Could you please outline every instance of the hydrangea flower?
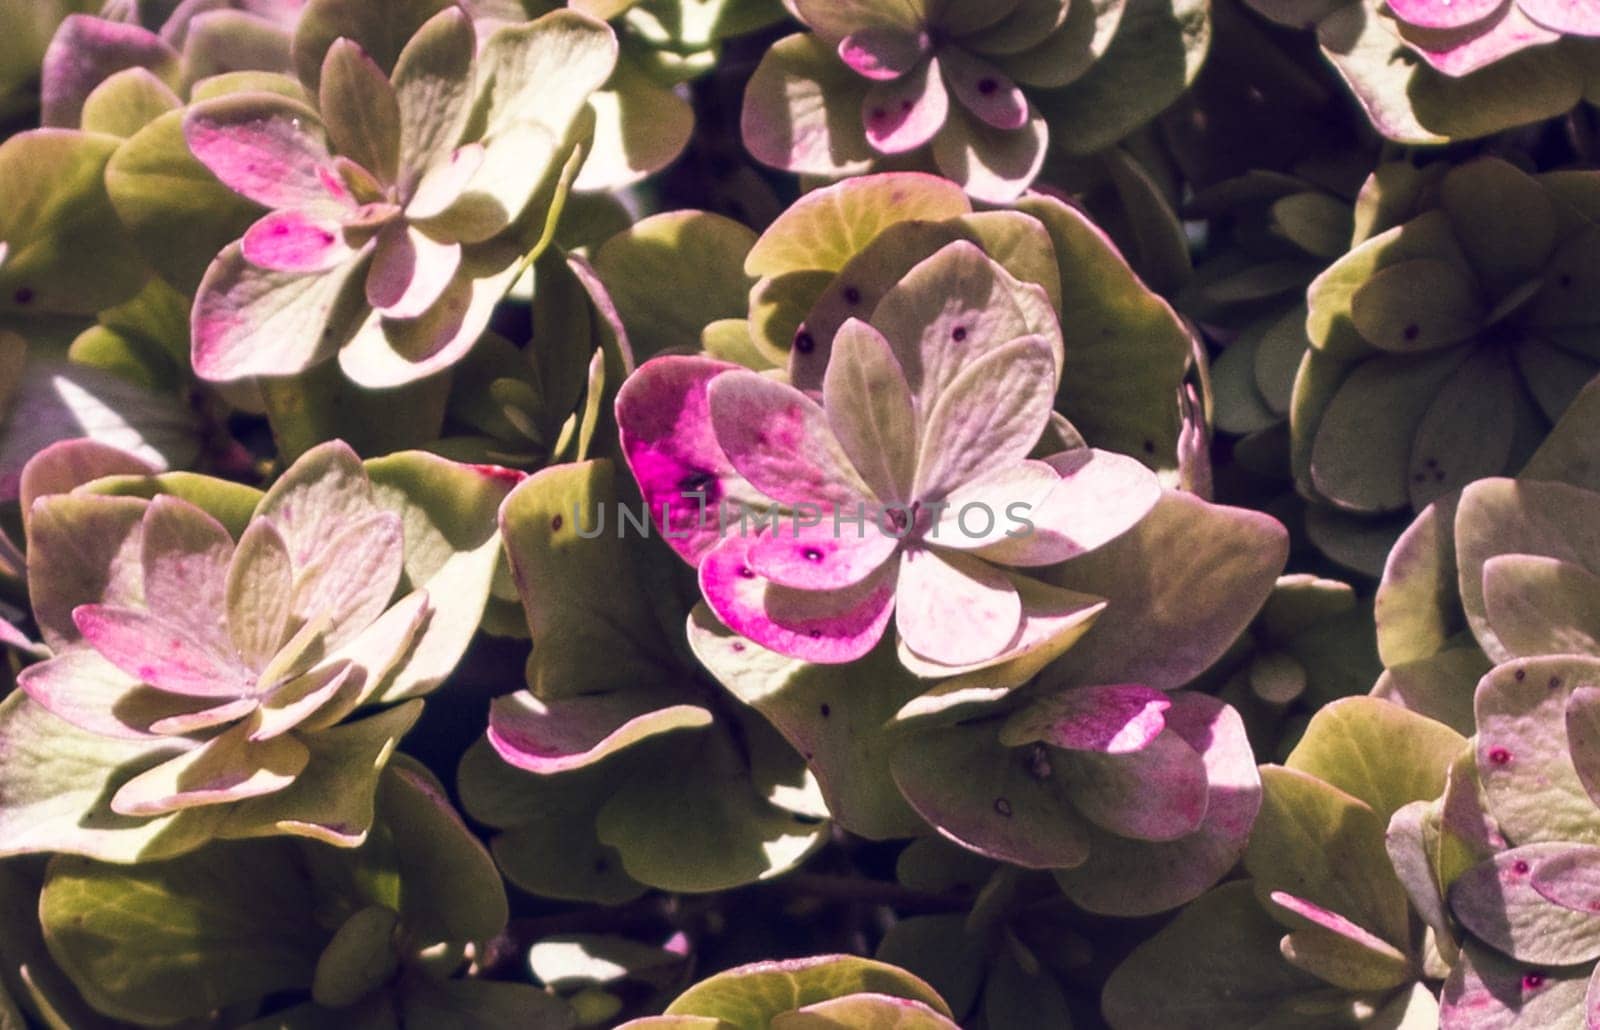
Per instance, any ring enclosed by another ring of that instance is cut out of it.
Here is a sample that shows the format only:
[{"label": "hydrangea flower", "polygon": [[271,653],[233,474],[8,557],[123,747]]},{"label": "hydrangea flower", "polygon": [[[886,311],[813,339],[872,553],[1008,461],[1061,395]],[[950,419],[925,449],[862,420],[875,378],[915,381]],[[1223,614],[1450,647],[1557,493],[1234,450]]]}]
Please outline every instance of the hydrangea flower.
[{"label": "hydrangea flower", "polygon": [[493,32],[478,54],[471,19],[453,5],[437,13],[405,44],[388,75],[357,41],[333,40],[319,68],[316,109],[267,91],[236,94],[195,104],[184,122],[192,153],[232,190],[271,209],[212,264],[194,301],[192,359],[197,375],[212,382],[295,374],[336,354],[347,377],[368,388],[396,387],[454,364],[472,346],[521,267],[525,243],[514,229],[570,151],[570,134],[591,92],[605,80],[616,60],[616,40],[605,24],[567,10]]},{"label": "hydrangea flower", "polygon": [[1386,6],[1396,33],[1405,46],[1438,71],[1453,77],[1468,75],[1529,47],[1552,43],[1564,36],[1600,37],[1600,7],[1563,0],[1514,0],[1510,3],[1470,0],[1387,0]]},{"label": "hydrangea flower", "polygon": [[[1013,568],[1051,565],[1094,548],[1136,524],[1160,495],[1154,475],[1133,460],[1088,448],[1030,460],[1048,427],[1062,360],[1061,333],[1043,288],[1019,282],[970,243],[957,241],[919,264],[879,302],[869,322],[851,320],[836,334],[819,401],[792,386],[712,359],[667,357],[646,364],[619,394],[617,408],[625,452],[658,524],[686,535],[673,546],[699,567],[702,592],[727,626],[774,651],[816,662],[849,662],[872,650],[893,616],[909,663],[933,670],[997,663],[1036,645],[1055,617],[1080,609],[1076,595],[1058,611],[1043,584],[1022,582]],[[760,534],[721,532],[724,498],[761,510],[775,504],[791,515]],[[691,497],[703,497],[714,514],[699,512]]]},{"label": "hydrangea flower", "polygon": [[373,791],[390,753],[421,712],[418,697],[434,689],[456,665],[482,619],[501,552],[493,511],[519,476],[411,452],[363,463],[341,442],[320,445],[295,462],[268,492],[185,473],[154,476],[129,457],[79,440],[56,446],[23,471],[29,589],[34,617],[52,657],[23,671],[17,692],[0,704],[0,849],[10,854],[52,849],[115,862],[167,857],[218,838],[296,833],[348,847],[362,843],[371,824]]},{"label": "hydrangea flower", "polygon": [[[409,647],[432,609],[424,590],[389,606],[402,572],[402,526],[398,514],[378,508],[354,452],[336,445],[311,454],[270,491],[236,545],[223,525],[190,502],[162,495],[142,506],[137,569],[95,603],[73,605],[69,616],[76,633],[53,658],[23,671],[18,683],[28,696],[64,720],[93,733],[124,739],[170,738],[183,745],[174,756],[125,782],[109,801],[113,811],[126,816],[152,816],[272,794],[290,786],[312,757],[302,737],[335,724],[366,700]],[[39,603],[50,611],[54,592],[43,584]]]},{"label": "hydrangea flower", "polygon": [[794,172],[828,175],[858,173],[885,158],[927,149],[940,172],[963,185],[974,198],[1000,203],[1015,199],[1040,172],[1049,139],[1048,127],[1022,87],[1060,87],[1079,75],[1090,59],[1066,2],[957,4],[868,0],[840,4],[828,0],[786,0],[786,5],[812,33],[781,39],[767,54],[748,86],[742,120],[744,143],[759,161]]}]

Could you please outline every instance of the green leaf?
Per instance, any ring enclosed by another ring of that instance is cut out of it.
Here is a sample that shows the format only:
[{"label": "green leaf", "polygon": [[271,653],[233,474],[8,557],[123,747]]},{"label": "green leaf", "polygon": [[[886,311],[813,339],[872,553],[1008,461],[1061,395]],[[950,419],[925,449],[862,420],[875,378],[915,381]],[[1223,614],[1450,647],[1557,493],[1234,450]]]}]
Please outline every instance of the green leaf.
[{"label": "green leaf", "polygon": [[488,941],[504,930],[509,914],[504,885],[490,856],[452,807],[442,784],[419,763],[401,754],[387,767],[378,791],[378,818],[393,838],[402,887],[400,915],[408,932],[425,941]]},{"label": "green leaf", "polygon": [[920,1002],[887,995],[861,993],[815,1003],[774,1017],[769,1025],[774,1030],[956,1030],[957,1025],[933,1008]]},{"label": "green leaf", "polygon": [[637,361],[662,352],[692,353],[699,349],[702,331],[715,320],[745,316],[752,281],[742,272],[746,257],[757,240],[753,231],[730,219],[706,212],[682,211],[650,216],[605,242],[594,255],[593,268],[608,291],[627,330]]},{"label": "green leaf", "polygon": [[59,129],[43,129],[14,135],[0,146],[0,190],[8,199],[0,209],[0,237],[8,248],[0,270],[0,314],[90,314],[125,300],[137,293],[149,274],[123,229],[106,191],[106,168],[120,141],[112,137]]},{"label": "green leaf", "polygon": [[668,1016],[688,1015],[720,1019],[738,1030],[767,1030],[770,1021],[784,1012],[851,995],[880,994],[922,1003],[948,1019],[951,1012],[930,986],[910,974],[881,962],[840,955],[753,964],[728,970],[701,982],[678,997],[665,1011]]},{"label": "green leaf", "polygon": [[297,22],[293,48],[296,69],[302,82],[313,91],[317,89],[326,52],[338,38],[348,38],[361,45],[386,73],[392,71],[406,43],[436,13],[448,6],[448,0],[310,0]]},{"label": "green leaf", "polygon": [[53,861],[39,906],[51,953],[96,1007],[117,1017],[143,1023],[161,1023],[202,1016],[212,1011],[279,991],[309,985],[325,933],[317,923],[314,897],[298,872],[294,846],[280,841],[245,844],[220,844],[185,858],[133,867],[110,866],[67,856]]},{"label": "green leaf", "polygon": [[312,985],[312,994],[317,1003],[330,1008],[347,1008],[382,986],[393,974],[398,964],[393,937],[400,918],[394,911],[381,905],[371,905],[353,914],[340,926],[317,960]]},{"label": "green leaf", "polygon": [[163,114],[182,106],[182,101],[163,80],[147,69],[133,66],[118,72],[105,80],[91,92],[84,104],[81,124],[84,131],[128,138]]},{"label": "green leaf", "polygon": [[1158,1026],[1175,1030],[1210,1030],[1217,1027],[1257,1026],[1297,997],[1322,987],[1323,981],[1284,962],[1278,947],[1285,930],[1262,910],[1250,881],[1236,881],[1211,890],[1182,911],[1177,918],[1133,952],[1112,974],[1105,987],[1101,1007],[1113,1027]]},{"label": "green leaf", "polygon": [[143,258],[167,281],[182,292],[193,293],[213,259],[232,241],[240,238],[260,213],[260,208],[226,188],[189,151],[183,132],[184,111],[176,110],[156,118],[119,147],[105,167],[105,187],[116,214],[131,235]]},{"label": "green leaf", "polygon": [[1080,211],[1053,199],[1033,197],[1021,201],[1017,207],[1042,221],[1049,231],[1059,265],[1065,360],[1058,405],[1091,445],[1134,455],[1158,468],[1173,468],[1181,425],[1175,398],[1188,367],[1193,340],[1173,309],[1140,281],[1107,236]]},{"label": "green leaf", "polygon": [[514,768],[500,759],[486,741],[480,739],[464,755],[459,769],[457,787],[466,811],[475,819],[503,831],[493,838],[490,848],[501,871],[510,882],[527,891],[549,898],[616,905],[640,896],[647,888],[626,874],[617,851],[599,841],[594,830],[594,813],[612,794],[620,778],[627,778],[646,756],[627,752],[611,762],[550,776],[540,776]]},{"label": "green leaf", "polygon": [[424,695],[436,689],[457,665],[475,634],[501,563],[502,552],[497,515],[500,505],[520,479],[522,474],[494,466],[463,465],[420,451],[409,451],[366,462],[377,507],[397,513],[403,521],[405,574],[401,589],[426,590],[434,610],[405,658],[374,695],[375,700],[386,703]]},{"label": "green leaf", "polygon": [[1108,48],[1083,76],[1061,90],[1042,92],[1037,97],[1038,105],[1049,120],[1053,140],[1070,154],[1088,154],[1112,145],[1150,120],[1178,98],[1200,70],[1210,44],[1211,28],[1208,4],[1194,0],[1130,0],[1124,6]]},{"label": "green leaf", "polygon": [[885,727],[898,708],[926,686],[906,672],[889,643],[875,649],[865,660],[847,665],[816,665],[779,655],[731,633],[701,603],[689,617],[689,642],[697,658],[735,697],[761,712],[805,760],[815,774],[832,817],[853,833],[877,840],[913,835],[923,825],[894,787],[889,768],[899,740]]},{"label": "green leaf", "polygon": [[1264,796],[1244,861],[1261,898],[1280,890],[1304,899],[1347,918],[1392,944],[1406,944],[1409,939],[1409,908],[1406,896],[1390,865],[1384,842],[1386,822],[1380,821],[1369,806],[1341,790],[1296,769],[1270,765],[1261,767]]},{"label": "green leaf", "polygon": [[1377,698],[1354,697],[1338,700],[1319,710],[1284,765],[1319,779],[1366,803],[1385,826],[1397,810],[1413,801],[1435,799],[1442,791],[1450,764],[1466,748],[1467,740],[1449,727]]}]

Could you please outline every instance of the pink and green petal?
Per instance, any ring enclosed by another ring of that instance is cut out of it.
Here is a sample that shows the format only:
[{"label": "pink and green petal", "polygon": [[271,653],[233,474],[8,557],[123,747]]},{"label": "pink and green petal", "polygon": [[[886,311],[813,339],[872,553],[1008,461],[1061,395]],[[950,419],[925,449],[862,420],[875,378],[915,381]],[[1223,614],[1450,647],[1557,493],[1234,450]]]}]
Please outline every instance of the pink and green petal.
[{"label": "pink and green petal", "polygon": [[544,701],[525,691],[495,699],[490,708],[488,741],[500,757],[515,767],[543,775],[588,767],[647,738],[684,729],[708,726],[712,717],[706,709],[688,704],[664,705],[649,691],[623,690],[612,693]]},{"label": "pink and green petal", "polygon": [[774,527],[750,543],[748,554],[750,566],[760,576],[779,586],[809,591],[838,590],[858,584],[882,567],[900,546],[900,540],[875,523],[876,512],[865,511],[859,524],[827,517],[818,525],[796,525],[794,520],[778,520]]},{"label": "pink and green petal", "polygon": [[85,641],[114,666],[143,683],[160,690],[189,697],[212,698],[235,698],[248,692],[253,681],[249,671],[211,649],[180,626],[143,611],[116,606],[91,604],[77,607],[72,615]]},{"label": "pink and green petal", "polygon": [[1173,730],[1165,729],[1142,748],[1124,753],[1093,750],[1069,750],[1051,756],[1051,760],[1061,766],[1071,801],[1084,816],[1116,836],[1151,841],[1171,841],[1199,830],[1207,810],[1209,789],[1203,755]]},{"label": "pink and green petal", "polygon": [[331,441],[308,450],[281,475],[258,504],[254,517],[270,521],[285,542],[294,568],[302,568],[318,556],[339,532],[374,513],[373,490],[360,458],[344,441]]},{"label": "pink and green petal", "polygon": [[950,102],[937,57],[933,57],[899,78],[876,83],[869,88],[862,101],[862,122],[868,143],[879,153],[889,155],[907,153],[927,144],[946,122]]},{"label": "pink and green petal", "polygon": [[909,385],[884,337],[864,322],[850,318],[835,335],[823,383],[824,408],[835,437],[869,488],[882,501],[908,501],[916,464],[915,448],[917,417]]},{"label": "pink and green petal", "polygon": [[460,7],[452,6],[436,14],[414,35],[401,52],[392,77],[399,113],[400,167],[412,175],[438,165],[458,145],[467,126],[475,90],[473,60],[476,45],[470,19]]},{"label": "pink and green petal", "polygon": [[1480,940],[1520,962],[1572,965],[1600,957],[1600,922],[1590,910],[1576,910],[1546,899],[1534,886],[1542,877],[1542,867],[1572,852],[1574,844],[1554,841],[1524,845],[1504,851],[1466,871],[1454,881],[1449,892],[1451,910],[1464,927]]},{"label": "pink and green petal", "polygon": [[1008,650],[1016,640],[1022,625],[1022,603],[1016,586],[1008,575],[982,561],[957,553],[915,548],[902,553],[896,583],[896,627],[906,647],[921,657],[950,667],[988,661]]},{"label": "pink and green petal", "polygon": [[1029,122],[1030,110],[1026,96],[1013,82],[995,67],[956,48],[949,48],[940,52],[940,62],[947,84],[957,101],[986,125],[998,130],[1011,131],[1023,128]]},{"label": "pink and green petal", "polygon": [[751,491],[722,450],[712,428],[707,389],[712,379],[739,366],[700,357],[664,356],[646,363],[624,382],[617,395],[615,410],[622,451],[658,530],[680,556],[695,565],[722,537],[714,519],[702,519],[700,511],[717,512],[727,497]]},{"label": "pink and green petal", "polygon": [[296,209],[311,214],[337,215],[358,206],[335,166],[315,110],[276,93],[252,92],[219,97],[192,105],[184,120],[184,133],[192,154],[226,186],[248,199],[274,209]]},{"label": "pink and green petal", "polygon": [[280,791],[289,786],[308,763],[310,755],[305,745],[293,737],[280,737],[256,744],[248,739],[251,723],[246,721],[202,745],[130,779],[119,788],[111,800],[111,809],[121,815],[143,817],[163,815],[189,808],[235,802]]},{"label": "pink and green petal", "polygon": [[1485,615],[1498,640],[1512,654],[1519,657],[1555,654],[1581,654],[1600,657],[1600,576],[1572,562],[1539,555],[1512,554],[1491,556],[1483,565],[1483,590]]},{"label": "pink and green petal", "polygon": [[459,243],[440,243],[417,229],[393,222],[380,232],[366,283],[367,300],[383,316],[398,319],[409,319],[421,317],[438,301],[455,278],[461,264],[462,248]]},{"label": "pink and green petal", "polygon": [[1162,495],[1159,480],[1147,467],[1134,459],[1107,451],[1080,449],[1056,455],[1044,461],[1059,475],[1059,484],[1037,505],[1022,514],[1033,525],[1025,534],[995,541],[978,552],[980,558],[1001,564],[1026,567],[1050,565],[1093,551],[1132,530],[1154,507]]},{"label": "pink and green petal", "polygon": [[149,502],[137,498],[52,494],[34,499],[27,528],[27,558],[33,614],[44,643],[58,654],[82,640],[73,618],[75,608],[92,603],[135,605],[143,603],[142,519]]},{"label": "pink and green petal", "polygon": [[330,47],[324,58],[318,93],[319,106],[334,150],[376,177],[380,183],[396,183],[399,173],[401,118],[395,89],[383,71],[355,41],[342,37]]},{"label": "pink and green petal", "polygon": [[232,723],[250,715],[259,707],[259,701],[251,696],[227,702],[210,708],[188,711],[163,718],[151,724],[151,731],[165,736],[184,736]]},{"label": "pink and green petal", "polygon": [[853,512],[858,504],[871,504],[871,494],[835,437],[822,407],[795,388],[749,371],[735,370],[713,378],[707,388],[708,409],[717,441],[731,463],[757,490],[785,504],[810,504],[828,512],[838,508]]},{"label": "pink and green petal", "polygon": [[788,0],[789,6],[800,21],[825,40],[837,41],[853,34],[873,30],[891,30],[910,34],[921,31],[928,15],[927,0],[814,0]]},{"label": "pink and green petal", "polygon": [[376,512],[347,526],[327,541],[326,546],[314,562],[298,570],[290,610],[304,622],[323,615],[329,620],[326,647],[335,648],[361,631],[387,609],[403,570],[403,536],[400,516],[392,512]]},{"label": "pink and green petal", "polygon": [[146,68],[171,85],[180,77],[180,55],[157,35],[136,25],[74,13],[62,21],[44,55],[40,87],[41,121],[42,126],[77,129],[85,102],[97,85],[118,72],[131,68]]},{"label": "pink and green petal", "polygon": [[928,53],[929,41],[926,33],[909,31],[898,27],[869,27],[851,33],[840,40],[837,48],[840,59],[854,71],[865,78],[878,81],[895,79],[914,70]]},{"label": "pink and green petal", "polygon": [[288,628],[293,572],[288,546],[270,520],[259,518],[252,521],[241,536],[226,574],[227,627],[231,644],[243,664],[252,669],[263,668],[282,644]]},{"label": "pink and green petal", "polygon": [[1395,27],[1409,47],[1436,71],[1450,77],[1461,77],[1486,68],[1525,49],[1554,42],[1560,38],[1560,33],[1547,28],[1525,14],[1519,4],[1513,0],[1502,17],[1454,31],[1432,31],[1412,28],[1402,23]]},{"label": "pink and green petal", "polygon": [[843,64],[827,45],[810,34],[796,33],[779,41],[769,48],[747,84],[741,116],[741,133],[746,149],[761,163],[792,172],[836,177],[866,173],[875,157],[862,132],[861,107],[868,84]]},{"label": "pink and green petal", "polygon": [[79,646],[50,659],[27,667],[17,677],[17,686],[43,708],[76,727],[104,737],[131,740],[145,740],[168,732],[158,727],[161,720],[192,709],[194,701],[150,688],[118,669],[92,649]]},{"label": "pink and green petal", "polygon": [[1026,337],[982,354],[964,367],[948,384],[926,415],[912,495],[922,500],[941,500],[994,469],[1003,469],[1023,461],[1042,437],[1054,403],[1056,363],[1048,342],[1040,337]]},{"label": "pink and green petal", "polygon": [[321,665],[279,686],[270,694],[259,699],[259,714],[253,719],[249,740],[253,743],[274,739],[300,727],[330,703],[349,682],[357,670],[348,664],[340,662]]},{"label": "pink and green petal", "polygon": [[234,552],[234,543],[222,524],[196,506],[168,495],[153,498],[142,520],[142,562],[145,604],[163,619],[185,630],[192,638],[219,654],[230,653],[226,591],[227,571]]},{"label": "pink and green petal", "polygon": [[733,631],[781,654],[827,665],[853,661],[869,653],[881,638],[894,608],[895,588],[894,567],[888,566],[853,587],[832,591],[799,591],[770,584],[756,575],[749,561],[750,538],[730,535],[701,561],[699,576],[701,590],[713,612]]},{"label": "pink and green petal", "polygon": [[252,225],[241,240],[242,256],[252,265],[268,271],[309,274],[329,271],[352,259],[356,253],[345,241],[340,221],[332,216],[313,216],[301,210],[281,210],[269,213]]},{"label": "pink and green petal", "polygon": [[1011,715],[999,733],[1002,744],[1017,747],[1037,742],[1061,749],[1123,754],[1140,750],[1154,742],[1166,727],[1165,713],[1173,704],[1166,693],[1135,684],[1072,688],[1041,699]]},{"label": "pink and green petal", "polygon": [[1564,908],[1587,913],[1600,912],[1600,845],[1574,845],[1531,865],[1530,881],[1535,891],[1547,900]]},{"label": "pink and green petal", "polygon": [[1017,199],[1037,177],[1043,166],[1050,138],[1047,120],[1030,106],[1024,124],[1016,130],[998,130],[958,108],[950,113],[943,129],[933,140],[932,152],[935,163],[941,173],[960,183],[970,197],[993,204],[1008,204]]}]

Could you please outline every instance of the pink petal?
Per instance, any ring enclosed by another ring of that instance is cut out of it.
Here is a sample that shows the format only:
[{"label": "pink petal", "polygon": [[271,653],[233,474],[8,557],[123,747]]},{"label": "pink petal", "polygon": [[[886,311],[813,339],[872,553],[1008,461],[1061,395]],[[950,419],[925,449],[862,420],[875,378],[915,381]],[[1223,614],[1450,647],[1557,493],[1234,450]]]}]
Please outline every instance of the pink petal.
[{"label": "pink petal", "polygon": [[941,51],[939,58],[946,82],[959,103],[989,126],[999,130],[1018,130],[1028,123],[1029,111],[1027,98],[1015,84],[997,69],[957,48],[951,47]]},{"label": "pink petal", "polygon": [[1292,913],[1296,917],[1355,943],[1366,949],[1385,954],[1393,952],[1394,946],[1340,914],[1309,901],[1283,891],[1272,891],[1269,896],[1273,903]]},{"label": "pink petal", "polygon": [[912,33],[892,28],[881,27],[865,29],[849,34],[840,41],[838,51],[840,58],[856,72],[866,78],[879,81],[895,79],[914,69],[928,51],[929,42],[926,33]]},{"label": "pink petal", "polygon": [[1396,25],[1401,38],[1436,71],[1454,77],[1467,75],[1526,48],[1552,42],[1560,38],[1560,34],[1534,22],[1513,3],[1500,18],[1490,21],[1484,26],[1474,25],[1456,31],[1434,31],[1413,28],[1403,22]]},{"label": "pink petal", "polygon": [[728,494],[749,490],[718,444],[712,426],[706,387],[714,378],[739,366],[700,357],[666,356],[648,361],[626,380],[618,392],[615,409],[622,451],[655,523],[670,546],[687,561],[695,565],[722,538],[715,519],[701,519],[701,504],[708,513],[717,511]]},{"label": "pink petal", "polygon": [[1036,527],[1029,525],[1063,481],[1055,469],[1044,461],[1028,460],[993,470],[963,485],[939,502],[939,516],[927,539],[939,546],[966,551],[975,551],[986,557],[988,551],[1011,539],[1021,542],[1037,533]]},{"label": "pink petal", "polygon": [[1152,743],[1166,728],[1165,713],[1173,703],[1165,693],[1136,683],[1068,689],[1035,705],[1033,710],[1025,710],[1026,718],[1014,717],[1002,733],[1001,741],[1012,747],[1038,741],[1061,749],[1123,754],[1140,750]]},{"label": "pink petal", "polygon": [[1031,530],[997,541],[979,551],[978,556],[994,563],[1017,566],[1047,566],[1092,551],[1129,531],[1152,510],[1161,497],[1161,484],[1153,472],[1137,460],[1109,452],[1084,449],[1061,453],[1045,460],[1060,475],[1060,482],[1042,502],[1021,515],[1033,524]]},{"label": "pink petal", "polygon": [[962,555],[913,548],[902,553],[895,590],[897,610],[896,623],[902,641],[915,654],[944,665],[961,665],[989,660],[1004,651],[1016,637],[1022,618],[1022,604],[1016,587],[1007,575],[990,565]]},{"label": "pink petal", "polygon": [[1544,27],[1563,34],[1585,36],[1600,36],[1600,0],[1516,0],[1518,7],[1534,21]]},{"label": "pink petal", "polygon": [[931,59],[900,78],[876,84],[867,92],[862,105],[862,118],[868,142],[881,154],[898,154],[914,150],[928,143],[945,123],[949,110],[949,100],[940,71],[938,59]]},{"label": "pink petal", "polygon": [[1201,827],[1208,808],[1207,768],[1201,753],[1172,728],[1166,728],[1140,749],[1117,754],[1095,750],[1062,751],[1053,756],[1061,767],[1073,805],[1094,823],[1118,836],[1147,841],[1171,841],[1187,836]]},{"label": "pink petal", "polygon": [[852,587],[836,591],[801,591],[777,586],[757,576],[747,560],[751,541],[745,536],[729,536],[707,555],[700,566],[700,588],[712,610],[730,629],[773,651],[811,662],[833,664],[855,661],[871,651],[882,636],[894,607],[895,577],[890,566]]},{"label": "pink petal", "polygon": [[84,102],[96,86],[117,72],[134,67],[148,68],[163,80],[177,78],[180,56],[155,34],[135,25],[75,13],[62,21],[44,55],[40,88],[42,127],[78,128]]},{"label": "pink petal", "polygon": [[932,155],[939,172],[960,184],[969,196],[989,203],[1008,204],[1017,199],[1037,177],[1043,165],[1049,142],[1049,131],[1046,119],[1030,106],[1029,117],[1023,126],[1013,131],[994,129],[958,105],[950,114],[942,130],[933,138]]},{"label": "pink petal", "polygon": [[142,520],[141,562],[146,605],[163,619],[180,628],[213,653],[227,654],[232,646],[227,633],[226,592],[227,572],[235,547],[225,527],[196,506],[164,494],[153,499]]},{"label": "pink petal", "polygon": [[78,647],[21,670],[16,685],[34,701],[64,721],[95,734],[109,738],[142,740],[165,732],[157,728],[160,719],[189,710],[193,701],[143,686],[90,648]]},{"label": "pink petal", "polygon": [[1386,0],[1387,6],[1398,19],[1410,25],[1425,29],[1453,29],[1462,28],[1486,18],[1498,11],[1504,4],[1504,0]]},{"label": "pink petal", "polygon": [[114,606],[89,604],[74,608],[73,619],[84,638],[95,650],[122,671],[155,688],[184,696],[234,698],[248,692],[251,678],[246,670],[210,650],[181,628],[148,613]]},{"label": "pink petal", "polygon": [[191,107],[184,121],[184,133],[192,154],[225,185],[246,198],[274,209],[302,209],[309,213],[336,214],[358,206],[337,173],[315,111],[293,100],[270,93],[239,93],[201,102]]},{"label": "pink petal", "polygon": [[372,306],[385,316],[399,319],[418,318],[436,303],[453,280],[461,264],[462,246],[458,243],[439,243],[420,231],[400,223],[394,223],[385,228],[379,235],[373,263],[366,282],[367,297]]},{"label": "pink petal", "polygon": [[735,370],[713,378],[707,389],[710,417],[717,441],[732,464],[757,490],[785,504],[808,505],[824,513],[838,506],[852,513],[858,504],[870,503],[870,492],[843,451],[820,405],[796,389],[750,371]]},{"label": "pink petal", "polygon": [[881,529],[874,520],[875,512],[866,512],[862,523],[840,521],[837,525],[831,517],[816,525],[796,525],[797,520],[779,520],[776,527],[753,541],[748,550],[749,563],[758,575],[780,586],[804,590],[837,590],[860,583],[883,565],[900,545],[900,540]]},{"label": "pink petal", "polygon": [[349,260],[356,253],[344,242],[340,221],[330,217],[315,217],[298,210],[273,211],[252,225],[241,240],[244,259],[256,267],[272,271],[310,273],[329,270]]},{"label": "pink petal", "polygon": [[1042,437],[1055,399],[1055,359],[1046,340],[1037,336],[1021,338],[976,358],[951,380],[926,417],[913,492],[920,500],[940,500],[990,470],[1017,464],[1025,458]]}]

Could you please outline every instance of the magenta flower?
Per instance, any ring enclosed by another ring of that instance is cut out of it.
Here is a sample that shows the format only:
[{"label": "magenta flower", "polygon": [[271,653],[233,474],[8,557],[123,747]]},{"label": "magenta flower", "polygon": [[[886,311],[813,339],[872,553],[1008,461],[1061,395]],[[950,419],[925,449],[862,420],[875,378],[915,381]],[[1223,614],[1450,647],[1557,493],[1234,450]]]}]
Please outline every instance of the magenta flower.
[{"label": "magenta flower", "polygon": [[[679,553],[699,566],[701,590],[713,611],[733,630],[776,652],[817,662],[850,662],[874,648],[893,616],[907,666],[929,676],[1001,662],[1041,646],[1083,619],[1084,597],[1022,576],[1015,569],[1056,564],[1119,536],[1147,513],[1160,493],[1154,475],[1132,459],[1082,448],[1039,460],[1029,457],[1045,434],[1060,376],[1062,344],[1059,327],[1042,288],[1020,283],[971,244],[958,241],[921,263],[881,300],[868,323],[852,318],[835,337],[820,399],[771,378],[709,359],[666,356],[646,364],[619,394],[617,407],[625,453],[658,524],[675,535]],[[733,531],[729,511],[755,507],[770,519],[755,532]],[[704,518],[687,495],[703,498],[717,510]]]}]

